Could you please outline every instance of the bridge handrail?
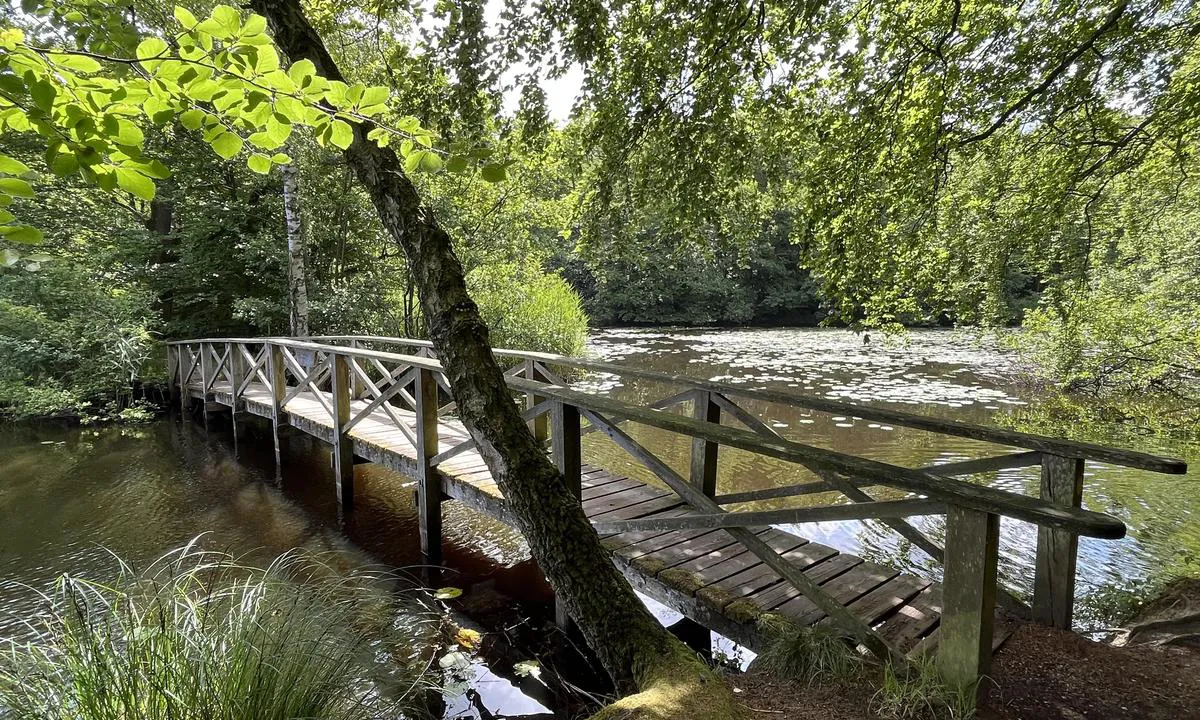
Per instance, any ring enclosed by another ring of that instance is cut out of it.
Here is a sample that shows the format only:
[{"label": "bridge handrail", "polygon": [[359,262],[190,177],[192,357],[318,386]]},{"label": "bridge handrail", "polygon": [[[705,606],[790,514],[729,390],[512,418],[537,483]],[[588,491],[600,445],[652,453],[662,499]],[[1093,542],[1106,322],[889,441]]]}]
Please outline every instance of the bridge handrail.
[{"label": "bridge handrail", "polygon": [[[505,381],[513,389],[555,399],[578,408],[712,442],[792,462],[821,467],[852,477],[867,479],[883,485],[923,494],[951,505],[1027,521],[1046,527],[1064,530],[1081,535],[1111,539],[1123,538],[1126,530],[1124,523],[1108,514],[1054,504],[1041,499],[980,485],[924,471],[911,469],[783,439],[768,438],[756,433],[653,409],[636,406],[612,398],[576,391],[558,385],[509,376]],[[402,363],[442,373],[442,365],[434,358],[284,338],[204,338],[169,343],[173,345],[233,343],[268,343],[295,349],[337,353],[344,356]]]},{"label": "bridge handrail", "polygon": [[[935,418],[907,412],[818,397],[789,390],[750,388],[742,385],[701,379],[607,362],[547,353],[494,348],[495,356],[532,360],[546,363],[658,381],[750,399],[805,408],[827,413],[853,415],[867,419],[942,434],[984,441],[1002,445],[1046,452],[1064,457],[1098,461],[1165,474],[1186,474],[1187,463],[1181,459],[1078,441],[1068,440],[952,420]],[[313,336],[311,340],[387,343],[432,349],[432,342],[416,339],[361,335],[330,336]]]}]

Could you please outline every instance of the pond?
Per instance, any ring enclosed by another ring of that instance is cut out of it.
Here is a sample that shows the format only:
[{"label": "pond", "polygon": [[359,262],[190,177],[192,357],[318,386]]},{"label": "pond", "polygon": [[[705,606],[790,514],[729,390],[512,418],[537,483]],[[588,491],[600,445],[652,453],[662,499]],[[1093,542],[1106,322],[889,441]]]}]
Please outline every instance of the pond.
[{"label": "pond", "polygon": [[[834,329],[622,329],[597,332],[589,340],[589,353],[604,360],[699,378],[802,393],[979,424],[1021,428],[1038,414],[1039,390],[1017,381],[1018,369],[1014,356],[970,332],[916,329],[899,338]],[[1165,475],[1088,461],[1085,478],[1085,507],[1117,516],[1129,525],[1128,537],[1116,542],[1083,538],[1080,543],[1077,593],[1082,596],[1101,588],[1125,585],[1171,571],[1200,553],[1200,497],[1193,475]],[[904,466],[917,467],[1002,454],[1002,446],[889,425],[846,415],[834,415],[774,404],[741,403],[783,436],[797,441]],[[798,535],[929,577],[940,574],[938,565],[881,523],[854,521],[810,524],[793,529]],[[794,484],[810,477],[802,467],[722,447],[718,470],[719,494]],[[1031,590],[1037,528],[1027,523],[1006,519],[1002,523],[1000,574],[1004,582],[1021,594]],[[1194,444],[1151,438],[1113,427],[1088,429],[1087,441],[1180,457],[1196,465],[1200,451]],[[655,382],[604,375],[589,378],[592,388],[633,404],[646,404],[677,391]],[[669,433],[642,427],[631,434],[677,468],[688,468],[689,441]],[[599,434],[591,434],[585,455],[601,466],[652,480],[628,455]],[[990,486],[1037,496],[1040,484],[1038,467],[1005,470],[973,478]],[[945,530],[942,517],[914,518],[914,523],[939,542]],[[812,495],[775,501],[775,507],[829,504],[831,495]]]},{"label": "pond", "polygon": [[[169,419],[138,427],[73,428],[4,427],[0,442],[0,634],[19,636],[39,603],[37,593],[64,572],[103,580],[117,571],[113,554],[140,566],[204,533],[204,545],[263,564],[295,546],[334,553],[347,568],[380,566],[421,574],[412,481],[374,465],[361,465],[356,472],[356,510],[340,525],[326,451],[301,438],[294,439],[277,471],[267,435],[238,444],[226,427]],[[842,330],[777,330],[605,330],[592,335],[588,351],[599,358],[703,378],[782,388],[985,424],[1013,424],[1036,408],[1036,393],[1014,382],[1011,357],[962,333],[914,330],[904,341],[890,342]],[[513,531],[449,501],[445,511],[445,572],[436,582],[467,589],[460,618],[501,641],[471,663],[466,693],[447,700],[446,718],[547,714],[561,700],[513,675],[512,663],[534,655],[547,664],[555,662],[543,621],[552,616],[549,589],[529,559],[528,548]],[[1082,541],[1080,553],[1080,592],[1169,572],[1184,554],[1200,550],[1200,503],[1189,476],[1169,476],[1088,463],[1086,506],[1115,514],[1130,525],[1129,537],[1119,542]],[[998,447],[861,420],[775,406],[746,405],[780,433],[800,441],[912,467],[999,453]],[[805,537],[923,574],[938,574],[928,559],[873,522],[807,524],[794,530]],[[803,470],[723,448],[719,468],[720,493],[794,484]],[[1027,590],[1031,582],[1035,530],[1030,525],[1004,521],[1002,575],[1013,588]],[[672,392],[653,383],[597,375],[582,379],[593,389],[633,403],[647,403]],[[597,433],[587,436],[585,459],[631,475],[647,476],[629,457]],[[687,468],[688,443],[639,427],[635,435],[678,468]],[[1115,433],[1091,440],[1196,459],[1196,448]],[[1037,469],[998,472],[980,479],[997,487],[1037,494]],[[938,518],[916,519],[936,540],[942,533]],[[828,496],[810,496],[785,502],[830,502]],[[664,622],[675,617],[655,606]]]}]

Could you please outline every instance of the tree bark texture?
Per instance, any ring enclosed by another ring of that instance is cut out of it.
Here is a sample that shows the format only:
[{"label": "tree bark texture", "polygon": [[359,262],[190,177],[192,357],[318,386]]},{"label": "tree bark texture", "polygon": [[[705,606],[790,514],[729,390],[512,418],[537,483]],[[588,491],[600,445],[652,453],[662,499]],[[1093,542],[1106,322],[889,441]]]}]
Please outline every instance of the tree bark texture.
[{"label": "tree bark texture", "polygon": [[279,166],[283,187],[283,201],[287,239],[288,257],[287,264],[290,330],[293,337],[306,337],[310,335],[309,324],[309,311],[304,260],[305,246],[305,231],[299,180],[299,172],[294,162]]},{"label": "tree bark texture", "polygon": [[[587,640],[621,691],[628,692],[657,677],[664,659],[678,658],[680,645],[646,609],[612,563],[610,555],[592,529],[578,501],[522,421],[489,345],[488,331],[466,289],[463,269],[447,234],[421,198],[394,151],[366,139],[370,124],[355,124],[353,144],[345,151],[345,158],[367,190],[384,225],[405,253],[415,282],[429,335],[450,383],[459,414],[502,491],[536,560]],[[308,58],[327,79],[344,79],[323,43],[305,17],[298,0],[251,0],[250,8],[269,19],[277,44],[293,60]]]}]

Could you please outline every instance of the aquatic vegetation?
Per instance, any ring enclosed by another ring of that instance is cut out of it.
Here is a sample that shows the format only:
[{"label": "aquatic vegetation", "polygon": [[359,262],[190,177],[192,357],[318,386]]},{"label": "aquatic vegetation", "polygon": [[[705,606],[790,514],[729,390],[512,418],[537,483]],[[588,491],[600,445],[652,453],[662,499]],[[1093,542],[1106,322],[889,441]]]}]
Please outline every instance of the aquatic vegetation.
[{"label": "aquatic vegetation", "polygon": [[46,598],[47,612],[28,623],[34,639],[10,639],[0,655],[0,714],[22,720],[87,720],[203,718],[213,720],[320,718],[331,720],[362,720],[415,715],[427,675],[421,658],[409,655],[413,628],[397,627],[394,600],[359,577],[342,578],[311,556],[289,553],[264,570],[241,566],[229,555],[199,550],[194,544],[168,554],[138,574],[124,564],[120,580],[110,585],[64,575]]}]

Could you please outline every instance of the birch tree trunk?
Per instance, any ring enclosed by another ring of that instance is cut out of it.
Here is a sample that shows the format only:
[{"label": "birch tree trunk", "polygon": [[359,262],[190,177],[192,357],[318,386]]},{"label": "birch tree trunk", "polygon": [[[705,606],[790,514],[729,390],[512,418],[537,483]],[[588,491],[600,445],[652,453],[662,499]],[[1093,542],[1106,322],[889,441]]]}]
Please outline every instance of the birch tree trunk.
[{"label": "birch tree trunk", "polygon": [[[688,717],[732,717],[738,713],[726,685],[651,616],[615,566],[583,512],[582,507],[520,417],[488,342],[488,331],[466,289],[464,272],[450,239],[403,170],[402,163],[391,148],[381,148],[367,138],[371,124],[354,125],[354,141],[344,155],[370,196],[383,224],[403,250],[411,268],[431,340],[450,383],[460,415],[515,516],[536,561],[621,692],[642,691],[636,698],[646,698],[629,717],[675,717],[681,702]],[[277,44],[292,60],[309,59],[326,79],[344,79],[297,0],[250,0],[250,7],[269,19]],[[669,696],[671,708],[644,712],[648,703],[661,705]]]},{"label": "birch tree trunk", "polygon": [[309,310],[306,281],[304,256],[305,250],[305,226],[302,211],[302,199],[297,168],[294,162],[279,166],[283,187],[283,199],[288,251],[288,300],[291,336],[306,337],[310,335],[309,324]]}]

